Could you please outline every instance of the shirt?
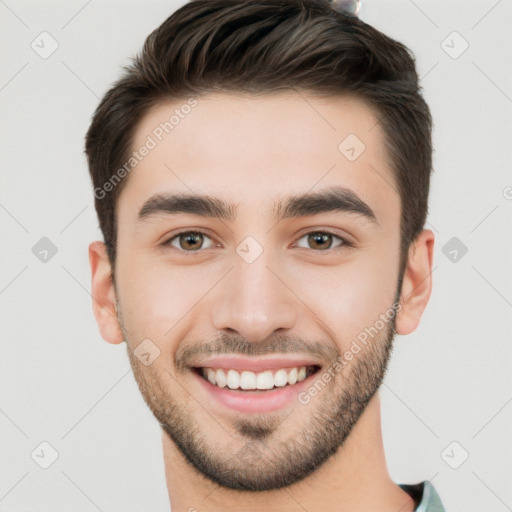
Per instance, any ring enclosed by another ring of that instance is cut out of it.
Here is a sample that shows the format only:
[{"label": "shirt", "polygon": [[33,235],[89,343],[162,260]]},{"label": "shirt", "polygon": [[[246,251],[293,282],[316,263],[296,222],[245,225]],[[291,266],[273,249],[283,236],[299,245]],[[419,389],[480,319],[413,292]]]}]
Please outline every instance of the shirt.
[{"label": "shirt", "polygon": [[411,496],[415,501],[420,500],[418,506],[413,510],[416,512],[446,512],[437,492],[429,481],[424,481],[416,484],[398,484],[401,488]]}]

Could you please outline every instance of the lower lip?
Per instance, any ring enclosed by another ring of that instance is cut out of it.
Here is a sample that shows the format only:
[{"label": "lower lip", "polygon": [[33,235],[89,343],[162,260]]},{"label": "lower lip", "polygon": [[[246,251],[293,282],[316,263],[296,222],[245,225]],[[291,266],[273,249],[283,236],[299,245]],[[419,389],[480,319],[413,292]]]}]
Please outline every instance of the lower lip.
[{"label": "lower lip", "polygon": [[313,379],[319,372],[318,370],[302,381],[293,385],[287,385],[283,387],[264,391],[248,391],[232,390],[226,387],[222,388],[212,384],[207,380],[194,371],[192,372],[206,391],[210,393],[215,399],[225,406],[243,413],[261,413],[270,412],[281,409],[297,399],[297,395],[308,387]]}]

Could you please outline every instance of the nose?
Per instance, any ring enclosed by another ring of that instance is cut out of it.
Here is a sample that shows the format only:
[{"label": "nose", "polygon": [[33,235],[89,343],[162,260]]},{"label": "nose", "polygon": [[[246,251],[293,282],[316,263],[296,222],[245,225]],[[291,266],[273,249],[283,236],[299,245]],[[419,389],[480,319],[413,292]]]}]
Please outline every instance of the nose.
[{"label": "nose", "polygon": [[297,303],[294,294],[287,286],[285,277],[279,275],[279,271],[273,269],[264,251],[254,262],[248,263],[239,258],[235,263],[235,267],[226,277],[220,288],[220,294],[215,297],[213,312],[213,324],[216,329],[226,334],[236,334],[251,342],[260,342],[275,334],[282,334],[295,326],[298,318]]}]

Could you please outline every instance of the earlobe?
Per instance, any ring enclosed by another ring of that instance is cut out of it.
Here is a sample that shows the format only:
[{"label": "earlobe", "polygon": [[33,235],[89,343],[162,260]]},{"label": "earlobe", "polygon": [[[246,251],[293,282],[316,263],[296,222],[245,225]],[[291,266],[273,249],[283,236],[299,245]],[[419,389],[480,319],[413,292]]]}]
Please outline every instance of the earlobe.
[{"label": "earlobe", "polygon": [[105,244],[99,241],[94,241],[89,246],[89,259],[91,271],[91,291],[93,312],[102,338],[109,343],[116,344],[122,343],[124,340],[123,334],[117,318],[117,301],[111,275],[111,267]]},{"label": "earlobe", "polygon": [[409,249],[406,267],[404,274],[400,299],[401,308],[397,315],[396,326],[396,330],[397,334],[405,335],[413,332],[419,324],[422,315],[430,298],[432,287],[432,273],[434,238],[434,233],[430,230],[423,230],[417,238],[411,245]]}]

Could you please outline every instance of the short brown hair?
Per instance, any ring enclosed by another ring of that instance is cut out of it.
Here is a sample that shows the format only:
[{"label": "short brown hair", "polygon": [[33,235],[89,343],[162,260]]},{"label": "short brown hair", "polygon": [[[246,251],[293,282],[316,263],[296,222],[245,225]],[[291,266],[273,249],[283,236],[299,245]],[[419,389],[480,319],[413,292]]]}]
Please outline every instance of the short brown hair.
[{"label": "short brown hair", "polygon": [[[318,96],[355,95],[373,107],[383,129],[385,146],[401,201],[401,269],[403,273],[408,248],[422,230],[426,220],[432,157],[431,129],[432,121],[429,109],[421,94],[414,57],[408,48],[355,17],[335,11],[327,0],[192,0],[176,11],[147,37],[142,52],[133,59],[123,75],[104,96],[95,112],[86,137],[85,151],[95,191],[100,189],[128,159],[136,126],[148,109],[160,101],[171,101],[214,92],[261,94],[296,89]],[[112,268],[115,264],[117,220],[115,212],[117,199],[127,179],[123,172],[123,179],[104,197],[95,196],[95,206]]]}]

